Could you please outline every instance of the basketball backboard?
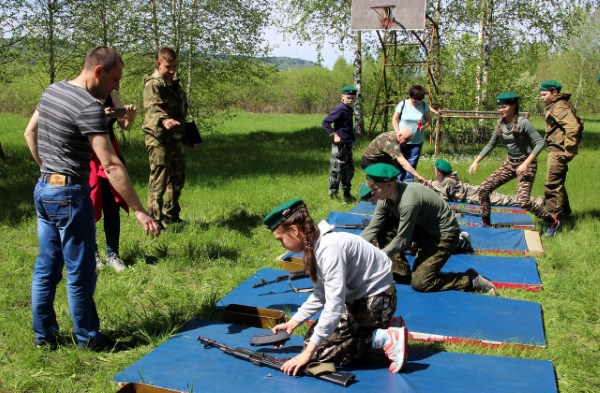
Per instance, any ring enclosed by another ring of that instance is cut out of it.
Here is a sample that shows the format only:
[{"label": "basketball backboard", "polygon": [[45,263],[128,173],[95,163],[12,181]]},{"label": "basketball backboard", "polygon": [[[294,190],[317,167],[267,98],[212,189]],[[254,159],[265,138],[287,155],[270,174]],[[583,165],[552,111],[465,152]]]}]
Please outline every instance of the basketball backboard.
[{"label": "basketball backboard", "polygon": [[427,0],[352,0],[351,16],[352,30],[424,30],[426,14]]}]

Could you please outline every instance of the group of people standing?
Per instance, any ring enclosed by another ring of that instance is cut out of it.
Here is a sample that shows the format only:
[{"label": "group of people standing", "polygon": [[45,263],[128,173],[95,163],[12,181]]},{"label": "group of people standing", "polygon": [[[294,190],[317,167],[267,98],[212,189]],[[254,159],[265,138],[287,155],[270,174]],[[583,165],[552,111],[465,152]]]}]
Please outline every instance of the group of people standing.
[{"label": "group of people standing", "polygon": [[[491,196],[494,190],[514,178],[518,178],[518,191],[515,199],[518,206],[528,210],[546,224],[545,236],[554,236],[562,219],[572,214],[565,184],[568,162],[575,156],[584,125],[569,100],[570,95],[561,93],[562,86],[553,79],[540,83],[540,94],[545,107],[546,134],[544,139],[527,119],[519,114],[519,95],[508,92],[496,96],[497,109],[501,116],[488,143],[474,160],[469,169],[471,175],[475,173],[481,160],[487,156],[499,142],[507,147],[507,158],[500,168],[490,175],[477,189],[478,202],[481,208],[483,226],[491,226]],[[399,181],[411,182],[415,179],[424,184],[432,185],[416,171],[424,139],[424,128],[431,124],[431,110],[424,100],[425,93],[420,85],[412,85],[408,97],[397,105],[392,120],[394,131],[381,133],[368,146],[361,159],[362,169],[376,163],[385,163],[396,166],[400,170]],[[352,103],[357,91],[352,85],[342,88],[342,103],[323,120],[324,131],[333,136],[332,155],[329,173],[329,196],[335,197],[341,180],[344,191],[344,201],[349,201],[351,179],[354,172],[352,157],[352,145],[355,140],[352,130]],[[547,146],[549,150],[544,198],[546,203],[534,203],[530,196],[532,186],[537,170],[537,156]],[[434,188],[447,198],[449,194],[441,191],[442,176]],[[446,161],[438,160],[444,168],[451,165]],[[338,137],[337,128],[343,129],[343,138]],[[339,153],[343,147],[343,158]],[[443,174],[449,175],[451,171]]]},{"label": "group of people standing", "polygon": [[59,337],[59,328],[53,305],[57,286],[62,277],[62,269],[66,267],[69,308],[78,344],[82,348],[97,350],[113,349],[119,344],[100,332],[100,324],[93,297],[97,278],[96,270],[104,266],[97,249],[95,223],[104,214],[104,231],[106,235],[107,264],[119,272],[126,267],[119,255],[120,220],[119,209],[131,210],[147,235],[158,236],[168,224],[181,223],[179,199],[185,178],[185,165],[182,141],[188,105],[184,91],[176,77],[177,55],[172,48],[163,48],[157,53],[156,70],[144,78],[144,107],[146,114],[143,126],[150,165],[147,211],[140,201],[132,185],[113,129],[115,124],[125,130],[133,127],[137,108],[132,104],[122,105],[115,91],[119,89],[124,67],[123,59],[112,47],[96,47],[86,55],[81,72],[75,79],[56,82],[44,91],[25,131],[25,136],[29,149],[41,172],[34,194],[38,225],[39,254],[34,266],[32,282],[33,327],[36,345],[55,347]]}]

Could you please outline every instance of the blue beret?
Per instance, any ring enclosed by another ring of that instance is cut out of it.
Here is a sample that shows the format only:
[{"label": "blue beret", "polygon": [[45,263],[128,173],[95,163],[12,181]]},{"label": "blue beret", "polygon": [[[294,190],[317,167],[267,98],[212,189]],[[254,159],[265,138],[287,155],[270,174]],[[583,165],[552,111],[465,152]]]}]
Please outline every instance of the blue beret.
[{"label": "blue beret", "polygon": [[554,80],[547,80],[541,83],[540,84],[540,91],[550,91],[555,90],[560,91],[562,87],[562,85],[558,82]]},{"label": "blue beret", "polygon": [[395,180],[401,173],[399,169],[392,165],[384,163],[377,163],[367,167],[365,170],[367,180],[375,182],[382,182]]},{"label": "blue beret", "polygon": [[352,95],[356,95],[358,90],[355,86],[344,86],[341,90],[341,94]]},{"label": "blue beret", "polygon": [[510,92],[504,92],[497,96],[496,97],[496,101],[497,105],[505,105],[512,104],[518,102],[519,98],[520,98],[517,94]]},{"label": "blue beret", "polygon": [[301,207],[304,203],[301,199],[295,198],[297,199],[292,199],[285,202],[272,209],[265,217],[262,222],[266,227],[272,231],[274,231],[288,218]]}]

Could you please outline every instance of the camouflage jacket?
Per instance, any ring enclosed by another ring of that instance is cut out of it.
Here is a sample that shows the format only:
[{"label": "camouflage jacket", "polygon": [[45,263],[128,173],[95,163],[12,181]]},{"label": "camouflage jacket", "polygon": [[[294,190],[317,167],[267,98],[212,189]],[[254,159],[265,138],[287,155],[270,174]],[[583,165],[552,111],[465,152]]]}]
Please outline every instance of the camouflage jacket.
[{"label": "camouflage jacket", "polygon": [[364,157],[371,161],[378,162],[390,162],[389,157],[396,161],[398,157],[402,156],[402,153],[400,145],[397,140],[395,131],[388,131],[390,132],[385,132],[377,136],[368,146],[364,153]]},{"label": "camouflage jacket", "polygon": [[[144,81],[143,104],[145,112],[143,127],[145,133],[153,136],[158,139],[164,139],[167,135],[179,140],[183,136],[185,120],[187,115],[188,105],[185,93],[179,82],[175,77],[170,87],[156,69],[153,73],[144,76]],[[183,125],[167,130],[163,127],[162,122],[170,118],[178,121]]]},{"label": "camouflage jacket", "polygon": [[577,117],[575,108],[569,101],[571,95],[567,94],[561,93],[549,104],[545,108],[546,112],[545,115],[546,131],[545,140],[548,146],[549,151],[571,152],[573,155],[577,154],[579,144],[582,137],[583,123],[579,117]]},{"label": "camouflage jacket", "polygon": [[[450,175],[446,175],[442,181],[434,180],[430,182],[430,186],[445,200],[449,202],[465,203],[470,204],[480,204],[478,191],[479,187],[461,181],[456,172],[452,172]],[[501,206],[508,206],[519,207],[520,205],[516,195],[508,195],[492,192],[490,195],[490,201],[492,205]],[[543,205],[543,197],[530,197],[532,202],[539,205]]]}]

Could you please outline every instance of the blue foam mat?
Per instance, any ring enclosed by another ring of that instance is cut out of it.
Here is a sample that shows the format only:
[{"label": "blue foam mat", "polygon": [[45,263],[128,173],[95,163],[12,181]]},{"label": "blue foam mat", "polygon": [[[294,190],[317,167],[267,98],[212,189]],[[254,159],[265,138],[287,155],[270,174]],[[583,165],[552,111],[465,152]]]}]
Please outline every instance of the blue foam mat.
[{"label": "blue foam mat", "polygon": [[[371,355],[368,362],[361,362],[342,370],[356,374],[356,382],[346,388],[308,377],[291,377],[270,368],[256,366],[228,355],[215,348],[206,349],[195,339],[198,335],[233,346],[256,350],[249,345],[250,338],[257,334],[267,334],[265,330],[209,321],[196,320],[190,322],[179,332],[142,358],[116,375],[113,381],[124,383],[141,382],[165,388],[183,391],[222,393],[246,391],[253,392],[325,393],[330,392],[405,392],[410,393],[447,392],[451,393],[478,392],[498,393],[503,392],[554,393],[557,389],[552,361],[509,358],[423,350],[409,350],[408,361],[400,374],[392,374],[387,369],[388,362],[380,356]],[[284,358],[293,356],[301,351],[302,339],[293,335],[287,345],[279,350],[264,347],[260,350],[275,356]]]},{"label": "blue foam mat", "polygon": [[[528,250],[523,230],[521,229],[499,228],[495,228],[471,226],[461,226],[461,230],[466,231],[469,233],[473,249],[477,252],[503,252],[509,254],[525,254]],[[332,211],[325,220],[331,224],[336,225],[361,224],[365,218],[365,215],[355,213]],[[336,231],[352,233],[358,235],[363,231],[360,229],[354,229],[336,228]]]},{"label": "blue foam mat", "polygon": [[[478,272],[496,284],[499,288],[530,288],[533,290],[540,290],[542,285],[537,268],[535,259],[531,257],[509,257],[489,256],[466,254],[452,254],[449,259],[441,270],[443,272],[463,272],[470,268],[474,268]],[[406,255],[410,265],[413,266],[414,256],[410,255]]]},{"label": "blue foam mat", "polygon": [[[536,262],[533,257],[524,257],[488,256],[473,254],[453,254],[441,270],[443,272],[463,272],[470,268],[474,268],[478,272],[492,281],[501,288],[527,288],[533,290],[540,290],[542,285],[539,275]],[[281,260],[302,259],[302,253],[298,253],[290,251],[281,257]],[[406,256],[412,268],[415,257],[407,254]]]},{"label": "blue foam mat", "polygon": [[[535,225],[531,217],[523,209],[516,207],[492,207],[491,220],[492,224],[504,227],[522,228],[529,229],[535,228]],[[375,210],[375,206],[368,202],[361,201],[351,209],[348,213],[363,215],[372,215]],[[471,226],[481,225],[481,217],[469,215],[465,215],[457,216],[457,220],[460,225]],[[471,212],[478,211],[480,206],[476,205],[449,203],[453,209],[463,210]],[[525,213],[516,213],[520,211]]]},{"label": "blue foam mat", "polygon": [[[454,291],[447,291],[432,293],[422,293],[414,291],[410,286],[397,284],[398,304],[395,315],[403,317],[411,334],[415,339],[427,341],[469,340],[469,341],[495,344],[504,343],[545,346],[545,337],[540,303]],[[269,281],[287,272],[275,269],[260,269],[217,302],[217,307],[224,307],[230,304],[239,304],[257,307],[272,308],[294,313],[310,294],[294,292],[287,281],[283,281],[259,288],[252,288],[253,284],[260,282],[261,278]],[[291,284],[298,288],[310,287],[310,279],[293,280]]]}]

